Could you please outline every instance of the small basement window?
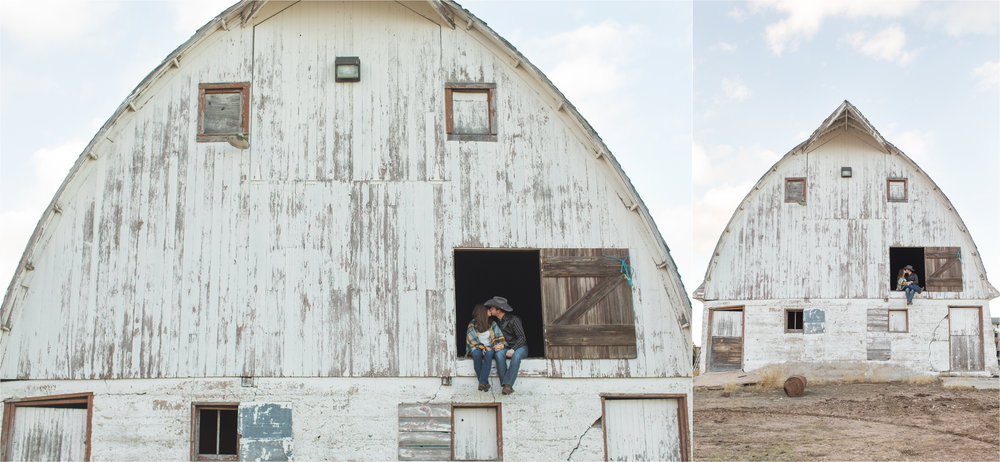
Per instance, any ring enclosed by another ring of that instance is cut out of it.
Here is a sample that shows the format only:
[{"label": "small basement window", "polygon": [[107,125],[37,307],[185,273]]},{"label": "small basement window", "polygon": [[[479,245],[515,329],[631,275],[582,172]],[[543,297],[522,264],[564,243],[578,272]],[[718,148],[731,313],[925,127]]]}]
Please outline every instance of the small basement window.
[{"label": "small basement window", "polygon": [[806,178],[785,178],[785,203],[791,202],[798,203],[802,205],[806,203]]},{"label": "small basement window", "polygon": [[889,310],[888,315],[888,331],[891,332],[904,333],[908,332],[908,310]]},{"label": "small basement window", "polygon": [[887,200],[890,202],[905,202],[908,200],[907,179],[903,178],[891,178],[886,181],[887,187]]},{"label": "small basement window", "polygon": [[449,83],[445,87],[446,130],[449,140],[484,141],[496,141],[497,130],[496,123],[495,89],[496,85],[492,83]]},{"label": "small basement window", "polygon": [[803,309],[787,309],[785,312],[785,333],[799,333],[803,332]]},{"label": "small basement window", "polygon": [[249,124],[249,83],[224,83],[222,84],[199,84],[199,104],[197,141],[201,142],[214,141],[226,141],[227,136],[237,134],[247,136]]},{"label": "small basement window", "polygon": [[238,432],[237,427],[238,405],[196,405],[194,411],[195,417],[194,428],[196,460],[238,460],[239,456]]}]

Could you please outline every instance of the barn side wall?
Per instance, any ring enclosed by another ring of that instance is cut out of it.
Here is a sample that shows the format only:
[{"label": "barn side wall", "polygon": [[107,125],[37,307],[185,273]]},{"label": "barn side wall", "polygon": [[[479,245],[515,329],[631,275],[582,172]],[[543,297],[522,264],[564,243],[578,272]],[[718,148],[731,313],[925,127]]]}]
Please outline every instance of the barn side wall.
[{"label": "barn side wall", "polygon": [[[712,309],[743,306],[744,312],[743,370],[752,371],[771,366],[780,367],[787,374],[798,374],[827,379],[899,379],[928,374],[953,374],[949,362],[949,307],[981,306],[983,310],[983,344],[984,370],[980,372],[954,372],[963,375],[997,375],[996,347],[989,319],[989,303],[985,300],[928,299],[924,293],[916,296],[912,305],[907,305],[903,292],[893,292],[888,300],[868,299],[729,300],[706,302],[702,338],[706,339],[700,354],[700,370],[708,373],[711,344],[708,312]],[[886,317],[890,310],[908,310],[908,332],[888,332]],[[785,332],[785,309],[801,309],[806,314],[803,332]]]},{"label": "barn side wall", "polygon": [[503,455],[506,460],[599,460],[604,458],[601,393],[657,394],[686,394],[688,418],[692,415],[690,379],[562,379],[518,378],[515,395],[501,396],[495,379],[492,393],[477,392],[475,377],[459,377],[446,387],[439,378],[366,378],[256,379],[253,387],[242,387],[240,379],[146,379],[103,381],[70,380],[54,381],[22,381],[5,383],[0,399],[93,391],[92,460],[187,460],[191,457],[192,403],[280,402],[291,408],[292,454],[298,460],[396,460],[398,453],[399,432],[398,405],[402,403],[501,403]]},{"label": "barn side wall", "polygon": [[[454,325],[471,307],[455,307],[454,248],[628,248],[637,277],[633,291],[638,357],[624,361],[538,361],[538,369],[551,376],[646,377],[690,376],[690,333],[674,320],[685,301],[676,272],[656,267],[665,261],[646,222],[631,208],[630,190],[605,157],[595,157],[595,143],[531,75],[476,30],[443,28],[397,2],[272,2],[245,28],[235,22],[209,35],[133,101],[136,111],[124,114],[93,147],[94,160],[86,160],[57,199],[62,213],[50,215],[28,257],[34,266],[14,286],[10,332],[3,332],[0,377],[11,379],[62,379],[275,376],[281,377],[448,376],[456,372]],[[240,151],[223,142],[196,143],[199,83],[250,82],[250,149]],[[451,81],[496,83],[497,142],[448,141],[445,133],[444,86]],[[334,83],[332,62],[336,56],[359,56],[363,65],[360,83]]]}]

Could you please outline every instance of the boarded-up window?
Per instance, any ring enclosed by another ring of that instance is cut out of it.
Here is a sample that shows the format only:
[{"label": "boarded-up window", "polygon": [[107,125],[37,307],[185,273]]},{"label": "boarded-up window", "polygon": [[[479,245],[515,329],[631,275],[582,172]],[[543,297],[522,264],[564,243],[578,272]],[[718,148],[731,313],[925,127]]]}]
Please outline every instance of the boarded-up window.
[{"label": "boarded-up window", "polygon": [[93,395],[88,393],[79,395],[65,395],[5,401],[2,432],[3,460],[90,460],[91,411]]},{"label": "boarded-up window", "polygon": [[225,141],[227,136],[237,134],[247,136],[249,124],[249,84],[243,83],[228,83],[226,84],[199,84],[199,96],[198,141]]},{"label": "boarded-up window", "polygon": [[793,202],[801,204],[806,204],[806,178],[785,178],[785,202]]},{"label": "boarded-up window", "polygon": [[454,405],[452,413],[452,460],[486,461],[491,460],[502,460],[502,444],[500,410],[500,403],[479,405]]},{"label": "boarded-up window", "polygon": [[896,332],[903,333],[908,332],[908,314],[907,310],[889,310],[888,315],[888,332]]},{"label": "boarded-up window", "polygon": [[890,202],[905,202],[908,200],[907,179],[897,179],[893,178],[887,180],[887,200]]},{"label": "boarded-up window", "polygon": [[743,309],[715,309],[710,312],[710,331],[709,370],[713,371],[742,370],[743,344]]},{"label": "boarded-up window", "polygon": [[605,433],[605,456],[608,461],[631,460],[684,460],[688,459],[687,438],[687,416],[686,407],[683,397],[621,397],[603,396],[603,425]]},{"label": "boarded-up window", "polygon": [[785,333],[800,333],[804,330],[803,326],[804,314],[802,309],[787,309],[785,312]]},{"label": "boarded-up window", "polygon": [[608,359],[635,358],[637,353],[631,288],[623,271],[622,261],[628,258],[628,249],[544,249],[540,251],[541,265],[542,299],[546,357],[557,359]]},{"label": "boarded-up window", "polygon": [[984,369],[984,356],[982,326],[982,307],[949,307],[949,336],[950,366],[952,371],[980,371]]},{"label": "boarded-up window", "polygon": [[497,132],[496,127],[496,112],[494,96],[496,85],[491,83],[463,84],[454,83],[446,85],[445,92],[446,118],[446,130],[449,140],[495,141]]},{"label": "boarded-up window", "polygon": [[238,412],[238,405],[195,405],[194,438],[195,448],[194,450],[197,460],[238,460],[237,416]]},{"label": "boarded-up window", "polygon": [[940,291],[959,292],[963,290],[961,252],[960,247],[926,247],[924,251],[926,276],[926,291]]}]

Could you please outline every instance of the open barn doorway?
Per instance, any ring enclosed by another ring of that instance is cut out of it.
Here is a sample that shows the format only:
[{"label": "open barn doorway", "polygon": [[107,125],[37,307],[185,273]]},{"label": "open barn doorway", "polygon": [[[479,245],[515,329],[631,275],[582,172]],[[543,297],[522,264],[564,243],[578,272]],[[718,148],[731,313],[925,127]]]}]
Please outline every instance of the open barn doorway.
[{"label": "open barn doorway", "polygon": [[521,318],[528,344],[529,357],[544,357],[544,348],[539,255],[539,250],[477,249],[456,249],[454,253],[455,273],[456,310],[455,333],[457,355],[462,358],[465,354],[466,332],[473,307],[495,296],[505,297],[514,309],[514,313]]},{"label": "open barn doorway", "polygon": [[926,288],[926,278],[924,252],[924,247],[889,247],[890,267],[890,272],[889,276],[890,284],[890,291],[896,290],[898,273],[901,269],[907,265],[911,265],[919,278],[919,285]]}]

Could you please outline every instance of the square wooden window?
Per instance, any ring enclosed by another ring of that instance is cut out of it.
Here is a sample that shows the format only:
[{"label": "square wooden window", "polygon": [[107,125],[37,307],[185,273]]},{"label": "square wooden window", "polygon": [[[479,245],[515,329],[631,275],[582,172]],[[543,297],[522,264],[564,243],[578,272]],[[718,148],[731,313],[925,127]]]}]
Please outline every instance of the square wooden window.
[{"label": "square wooden window", "polygon": [[[452,411],[451,460],[474,460],[479,461],[502,460],[502,424],[500,403],[485,403],[483,404],[452,404]],[[495,434],[495,439],[489,437]]]},{"label": "square wooden window", "polygon": [[888,331],[893,332],[904,333],[908,332],[908,310],[889,310],[888,315]]},{"label": "square wooden window", "polygon": [[785,309],[785,333],[799,333],[803,332],[803,316],[804,314],[802,309]]},{"label": "square wooden window", "polygon": [[197,141],[203,142],[210,141],[225,141],[227,136],[237,134],[247,136],[249,125],[249,83],[226,83],[222,84],[199,84],[199,104]]},{"label": "square wooden window", "polygon": [[8,400],[4,402],[2,430],[2,460],[90,460],[92,424],[93,393],[37,397]]},{"label": "square wooden window", "polygon": [[203,404],[194,406],[192,441],[192,460],[239,460],[239,453],[238,419],[239,409],[238,404]]},{"label": "square wooden window", "polygon": [[887,200],[890,202],[905,202],[908,200],[907,179],[903,178],[891,178],[886,181],[887,193]]},{"label": "square wooden window", "polygon": [[446,132],[449,140],[484,141],[496,141],[497,129],[496,124],[495,83],[449,83],[445,87]]},{"label": "square wooden window", "polygon": [[806,203],[806,178],[785,178],[785,203],[792,202],[802,204]]}]

